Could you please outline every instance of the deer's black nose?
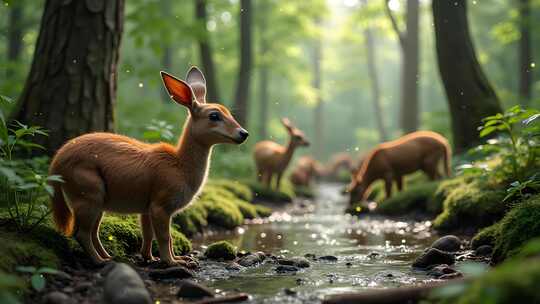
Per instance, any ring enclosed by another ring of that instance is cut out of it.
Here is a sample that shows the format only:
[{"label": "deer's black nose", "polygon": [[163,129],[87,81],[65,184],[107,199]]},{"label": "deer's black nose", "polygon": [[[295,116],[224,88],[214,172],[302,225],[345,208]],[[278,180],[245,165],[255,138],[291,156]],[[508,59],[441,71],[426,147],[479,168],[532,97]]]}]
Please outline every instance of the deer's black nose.
[{"label": "deer's black nose", "polygon": [[248,130],[247,132],[245,129],[241,129],[239,132],[239,134],[243,141],[244,140],[249,136]]}]

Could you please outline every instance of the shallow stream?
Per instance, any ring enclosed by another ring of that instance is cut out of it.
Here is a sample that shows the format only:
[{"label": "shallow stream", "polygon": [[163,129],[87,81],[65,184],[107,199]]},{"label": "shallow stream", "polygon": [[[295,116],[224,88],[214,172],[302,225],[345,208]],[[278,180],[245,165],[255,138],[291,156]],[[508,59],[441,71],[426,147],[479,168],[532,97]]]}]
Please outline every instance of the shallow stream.
[{"label": "shallow stream", "polygon": [[316,199],[311,202],[301,202],[286,212],[276,212],[269,219],[248,224],[232,232],[213,234],[194,240],[194,248],[204,251],[204,245],[219,240],[228,240],[241,250],[250,251],[262,251],[287,257],[303,256],[311,253],[318,257],[328,255],[338,257],[336,262],[310,260],[311,266],[293,274],[279,274],[274,271],[276,264],[267,263],[257,267],[243,268],[239,270],[227,270],[223,263],[211,262],[202,263],[202,270],[197,274],[197,279],[209,287],[228,292],[240,291],[252,295],[252,303],[316,303],[325,295],[376,288],[381,288],[421,283],[431,280],[424,272],[414,271],[410,266],[415,257],[436,238],[430,231],[431,222],[407,222],[375,217],[367,217],[359,218],[344,214],[346,203],[340,192],[342,185],[336,184],[322,184],[317,187]]}]

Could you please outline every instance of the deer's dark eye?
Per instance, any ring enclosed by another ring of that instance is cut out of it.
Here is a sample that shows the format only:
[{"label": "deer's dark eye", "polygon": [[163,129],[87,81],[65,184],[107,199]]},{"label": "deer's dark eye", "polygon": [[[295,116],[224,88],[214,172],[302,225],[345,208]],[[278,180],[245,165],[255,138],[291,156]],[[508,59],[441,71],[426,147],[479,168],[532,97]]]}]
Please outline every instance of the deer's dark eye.
[{"label": "deer's dark eye", "polygon": [[213,112],[209,114],[209,120],[212,121],[221,121],[221,117],[219,113],[217,112]]}]

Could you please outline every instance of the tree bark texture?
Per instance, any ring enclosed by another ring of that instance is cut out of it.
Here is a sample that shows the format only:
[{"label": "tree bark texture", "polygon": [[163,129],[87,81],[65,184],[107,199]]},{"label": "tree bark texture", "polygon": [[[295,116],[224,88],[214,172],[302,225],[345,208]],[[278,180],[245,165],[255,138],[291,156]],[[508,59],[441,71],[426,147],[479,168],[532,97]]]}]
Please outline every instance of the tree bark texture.
[{"label": "tree bark texture", "polygon": [[269,84],[269,72],[268,64],[265,60],[269,49],[269,43],[266,36],[267,28],[267,14],[268,4],[266,0],[261,1],[259,15],[259,39],[260,49],[259,51],[262,56],[258,57],[263,59],[259,66],[259,100],[260,104],[259,115],[259,137],[262,139],[266,138],[268,133],[267,129],[269,117],[269,92],[268,88]]},{"label": "tree bark texture", "polygon": [[455,152],[462,152],[479,142],[478,131],[482,118],[502,111],[496,94],[482,70],[476,56],[473,44],[470,36],[467,15],[466,0],[455,0],[453,1],[433,1],[432,5],[435,29],[437,58],[441,77],[443,82],[450,110]]},{"label": "tree bark texture", "polygon": [[251,0],[241,0],[240,13],[240,62],[238,78],[235,97],[234,110],[236,118],[241,125],[247,127],[249,111],[249,104],[248,100],[249,96],[250,79],[252,64],[252,31],[251,27],[252,11],[252,5]]},{"label": "tree bark texture", "polygon": [[[11,64],[18,63],[22,50],[23,44],[23,18],[24,12],[22,3],[19,1],[13,1],[10,7],[8,18],[7,32],[8,38],[7,57],[7,61]],[[9,66],[6,70],[6,77],[11,77],[14,73],[13,66]]]},{"label": "tree bark texture", "polygon": [[120,0],[61,0],[46,0],[33,60],[23,91],[11,118],[30,125],[37,125],[49,130],[49,136],[37,139],[47,150],[47,154],[53,154],[66,140],[90,131],[112,131],[114,126],[113,110],[116,96],[117,84],[117,65],[123,25],[124,1]]},{"label": "tree bark texture", "polygon": [[206,0],[195,0],[195,13],[197,21],[200,23],[204,30],[205,35],[199,39],[200,58],[202,63],[202,69],[206,78],[207,88],[207,100],[211,102],[220,102],[219,93],[219,88],[217,80],[217,73],[214,64],[212,46],[210,40],[210,36],[206,28],[207,22],[208,20],[206,6]]},{"label": "tree bark texture", "polygon": [[379,140],[383,142],[388,140],[384,124],[380,96],[380,89],[378,75],[376,65],[376,54],[374,48],[373,34],[370,28],[366,28],[364,31],[364,35],[366,40],[366,57],[367,61],[368,73],[370,80],[371,84],[372,98],[374,109],[375,118],[379,135]]},{"label": "tree bark texture", "polygon": [[532,98],[531,94],[532,77],[531,64],[533,60],[531,53],[531,32],[531,15],[530,0],[519,0],[520,26],[519,25],[521,35],[519,43],[519,90],[520,102],[523,106],[527,106]]},{"label": "tree bark texture", "polygon": [[400,111],[400,127],[404,133],[409,133],[417,130],[419,123],[419,107],[418,94],[419,72],[419,4],[418,0],[407,0],[406,27],[404,31],[400,30],[396,20],[388,5],[389,0],[387,0],[386,11],[391,21],[392,26],[398,37],[402,53],[402,69],[401,88]]}]

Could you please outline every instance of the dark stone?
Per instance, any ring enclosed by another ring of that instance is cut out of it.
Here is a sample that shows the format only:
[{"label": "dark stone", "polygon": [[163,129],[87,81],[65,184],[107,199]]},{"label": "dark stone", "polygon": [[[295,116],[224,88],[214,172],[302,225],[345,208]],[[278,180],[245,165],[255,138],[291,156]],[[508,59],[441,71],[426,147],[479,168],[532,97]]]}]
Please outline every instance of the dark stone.
[{"label": "dark stone", "polygon": [[264,255],[256,254],[249,254],[239,259],[237,263],[242,266],[247,267],[249,267],[257,265],[261,263],[265,260],[266,256],[263,254]]},{"label": "dark stone", "polygon": [[347,262],[345,265],[348,267],[352,267],[354,265],[350,262]]},{"label": "dark stone", "polygon": [[77,293],[83,293],[87,291],[87,290],[93,286],[92,282],[81,282],[77,284],[76,284],[74,288],[74,292]]},{"label": "dark stone", "polygon": [[285,294],[291,296],[295,296],[297,295],[297,291],[293,289],[289,288],[285,288],[284,291]]},{"label": "dark stone", "polygon": [[189,280],[185,280],[180,283],[180,287],[177,293],[177,297],[184,298],[194,299],[195,298],[214,297],[215,293],[210,289],[205,286],[199,284]]},{"label": "dark stone", "polygon": [[382,255],[381,254],[376,252],[372,252],[370,253],[366,256],[370,259],[373,259],[378,258]]},{"label": "dark stone", "polygon": [[295,272],[299,271],[299,268],[296,267],[291,265],[280,265],[275,268],[275,270],[276,272],[281,273]]},{"label": "dark stone", "polygon": [[168,279],[178,279],[191,278],[194,276],[193,272],[186,268],[182,266],[174,266],[176,267],[171,267],[164,269],[153,269],[148,272],[150,278],[159,280]]},{"label": "dark stone", "polygon": [[445,280],[449,280],[459,278],[460,278],[464,275],[460,272],[457,271],[452,273],[441,275],[443,276],[438,277],[438,279]]},{"label": "dark stone", "polygon": [[431,268],[428,272],[427,274],[433,277],[438,278],[444,275],[449,274],[455,273],[456,271],[445,264],[441,264]]},{"label": "dark stone", "polygon": [[230,271],[240,271],[242,268],[242,266],[235,262],[231,262],[233,263],[228,264],[225,268]]},{"label": "dark stone", "polygon": [[116,264],[112,270],[106,275],[103,298],[103,302],[107,304],[151,304],[152,301],[148,292],[142,280],[136,272],[129,266],[125,264]]},{"label": "dark stone", "polygon": [[314,260],[316,259],[316,255],[314,254],[308,253],[304,255],[304,257],[310,259]]},{"label": "dark stone", "polygon": [[460,250],[461,248],[461,240],[456,236],[452,235],[448,235],[440,238],[434,242],[431,246],[431,248],[435,248],[444,251],[451,252],[455,252]]},{"label": "dark stone", "polygon": [[310,267],[310,263],[309,262],[306,258],[300,257],[293,257],[295,258],[285,259],[279,259],[277,260],[278,264],[282,265],[286,265],[293,266],[300,268],[305,268]]},{"label": "dark stone", "polygon": [[428,268],[435,265],[446,264],[451,265],[455,263],[455,259],[454,255],[444,251],[434,248],[430,248],[421,255],[416,259],[412,266],[416,268]]},{"label": "dark stone", "polygon": [[47,294],[43,297],[43,304],[75,304],[76,302],[75,300],[71,298],[67,295],[66,294],[59,291],[54,291]]},{"label": "dark stone", "polygon": [[489,245],[482,245],[475,250],[475,254],[476,256],[489,257],[491,256],[493,251],[493,247]]},{"label": "dark stone", "polygon": [[319,260],[335,262],[339,259],[336,256],[328,255],[324,256],[322,256],[318,258]]}]

